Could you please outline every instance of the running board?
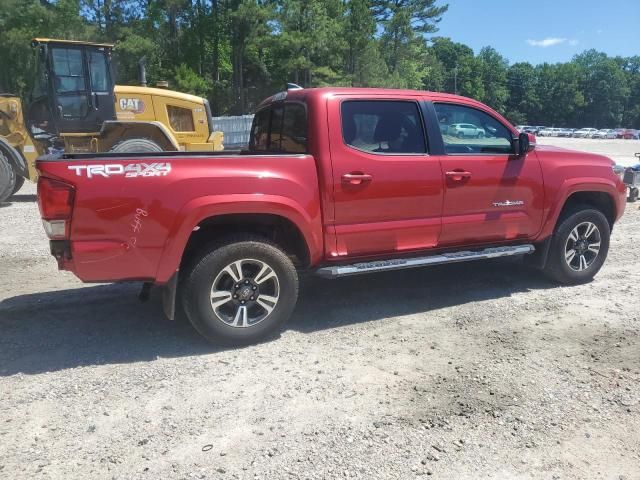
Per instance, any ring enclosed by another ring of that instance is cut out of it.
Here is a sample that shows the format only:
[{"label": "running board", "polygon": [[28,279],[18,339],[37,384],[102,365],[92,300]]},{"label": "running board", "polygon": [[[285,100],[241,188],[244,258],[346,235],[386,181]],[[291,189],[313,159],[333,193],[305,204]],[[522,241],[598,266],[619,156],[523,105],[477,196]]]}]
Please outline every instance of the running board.
[{"label": "running board", "polygon": [[334,278],[365,273],[394,270],[468,261],[529,254],[535,251],[535,246],[527,244],[525,245],[493,247],[475,251],[459,251],[430,256],[412,258],[384,260],[360,263],[349,265],[329,266],[318,269],[315,274],[325,278]]}]

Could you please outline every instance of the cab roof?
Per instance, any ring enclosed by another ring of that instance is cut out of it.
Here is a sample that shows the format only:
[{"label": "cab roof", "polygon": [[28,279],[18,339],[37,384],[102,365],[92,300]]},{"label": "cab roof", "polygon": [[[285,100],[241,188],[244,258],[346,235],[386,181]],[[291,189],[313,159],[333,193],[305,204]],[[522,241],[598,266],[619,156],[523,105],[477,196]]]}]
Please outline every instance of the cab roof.
[{"label": "cab roof", "polygon": [[401,97],[408,98],[412,97],[434,102],[440,102],[455,103],[479,109],[491,114],[498,118],[515,132],[515,130],[509,121],[500,114],[488,106],[478,101],[468,97],[446,93],[427,91],[403,89],[375,88],[353,87],[322,87],[318,88],[298,88],[286,90],[273,95],[259,104],[257,111],[273,103],[285,100],[296,100],[306,102],[317,99],[317,98],[348,95],[368,96],[381,99],[385,97],[388,98]]},{"label": "cab roof", "polygon": [[319,96],[361,95],[369,95],[377,97],[382,97],[386,96],[391,97],[421,97],[426,100],[447,100],[465,104],[478,105],[488,108],[483,104],[473,99],[458,95],[438,92],[403,89],[377,88],[353,87],[320,87],[318,88],[308,88],[292,89],[280,92],[264,100],[259,106],[260,108],[271,103],[287,99],[306,100],[304,99]]},{"label": "cab roof", "polygon": [[74,40],[53,39],[47,38],[34,38],[31,45],[36,46],[40,44],[64,44],[80,46],[91,46],[95,47],[108,48],[112,49],[114,46],[114,44],[102,43]]}]

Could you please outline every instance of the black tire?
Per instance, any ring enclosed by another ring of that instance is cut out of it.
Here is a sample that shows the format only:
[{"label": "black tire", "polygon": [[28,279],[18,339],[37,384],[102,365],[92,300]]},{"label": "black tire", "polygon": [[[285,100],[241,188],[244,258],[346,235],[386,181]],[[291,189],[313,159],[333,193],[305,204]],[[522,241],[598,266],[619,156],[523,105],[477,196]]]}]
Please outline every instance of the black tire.
[{"label": "black tire", "polygon": [[25,179],[24,177],[18,175],[16,178],[16,182],[13,190],[12,195],[18,192],[22,187],[24,185]]},{"label": "black tire", "polygon": [[[212,343],[233,346],[245,345],[257,342],[279,331],[282,326],[290,317],[296,304],[298,295],[298,277],[296,269],[287,255],[275,245],[262,238],[249,235],[228,238],[203,250],[186,269],[180,288],[182,304],[187,317],[196,330]],[[277,296],[277,302],[269,306],[273,309],[261,320],[256,312],[268,311],[257,302],[261,295],[261,289],[272,288],[277,284],[277,293],[267,293],[273,297]],[[228,286],[216,292],[226,292],[239,294],[214,309],[212,294],[217,283],[226,281]],[[267,266],[275,273],[275,277],[261,283],[254,282],[259,276],[260,263]],[[239,282],[230,275],[227,267],[242,259],[241,269],[245,272]],[[246,316],[242,319],[240,303],[248,288],[250,295],[252,286],[257,287],[256,301],[252,301],[254,297],[247,298],[244,310]],[[256,314],[255,323],[251,324],[250,316]],[[246,281],[250,281],[247,287],[243,286]],[[246,325],[236,325],[241,322]]]},{"label": "black tire", "polygon": [[17,179],[16,174],[6,157],[0,153],[0,203],[6,202],[14,192]]},{"label": "black tire", "polygon": [[[552,239],[548,257],[544,272],[547,276],[556,281],[565,284],[574,285],[590,282],[598,272],[606,259],[609,247],[610,235],[610,225],[602,212],[587,205],[580,205],[565,213],[559,220]],[[568,259],[572,252],[580,251],[573,246],[579,246],[569,237],[577,227],[579,232],[587,233],[581,226],[589,223],[593,224],[598,229],[589,240],[592,246],[599,242],[599,250],[592,259],[590,249],[583,253],[587,266],[583,268],[582,259],[573,257],[570,263]],[[569,252],[569,257],[565,255]]]},{"label": "black tire", "polygon": [[639,197],[640,193],[639,189],[636,187],[630,187],[629,190],[629,194],[627,198],[628,203],[633,203],[637,201]]},{"label": "black tire", "polygon": [[164,150],[158,144],[151,140],[144,138],[131,138],[118,142],[111,148],[110,152],[119,153],[138,153],[157,152],[161,152]]}]

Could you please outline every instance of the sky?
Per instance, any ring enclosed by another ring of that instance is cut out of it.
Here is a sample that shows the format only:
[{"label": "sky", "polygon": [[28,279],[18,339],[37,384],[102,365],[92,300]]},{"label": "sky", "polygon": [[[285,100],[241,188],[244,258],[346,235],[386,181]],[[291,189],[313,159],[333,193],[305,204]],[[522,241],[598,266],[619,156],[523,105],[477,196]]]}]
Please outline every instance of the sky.
[{"label": "sky", "polygon": [[438,4],[449,3],[449,9],[444,15],[439,25],[439,32],[433,35],[450,37],[454,41],[467,44],[477,53],[484,46],[492,46],[511,62],[527,61],[534,64],[546,62],[552,63],[568,61],[575,55],[589,49],[594,48],[611,56],[625,56],[640,55],[640,0],[554,0],[535,0],[529,1],[507,0],[441,0]]}]

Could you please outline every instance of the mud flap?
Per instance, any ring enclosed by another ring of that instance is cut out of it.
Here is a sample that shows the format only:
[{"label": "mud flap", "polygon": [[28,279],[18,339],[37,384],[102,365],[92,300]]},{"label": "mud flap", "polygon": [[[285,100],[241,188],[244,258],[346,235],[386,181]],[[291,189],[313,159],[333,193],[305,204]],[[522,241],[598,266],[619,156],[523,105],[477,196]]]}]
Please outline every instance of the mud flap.
[{"label": "mud flap", "polygon": [[524,260],[526,265],[530,267],[540,269],[544,269],[546,265],[553,237],[554,236],[550,236],[542,242],[536,245],[536,249],[534,253],[525,257]]},{"label": "mud flap", "polygon": [[178,271],[176,271],[169,280],[166,285],[163,286],[162,291],[162,302],[163,310],[165,314],[169,320],[175,320],[175,306],[177,289],[178,279]]}]

